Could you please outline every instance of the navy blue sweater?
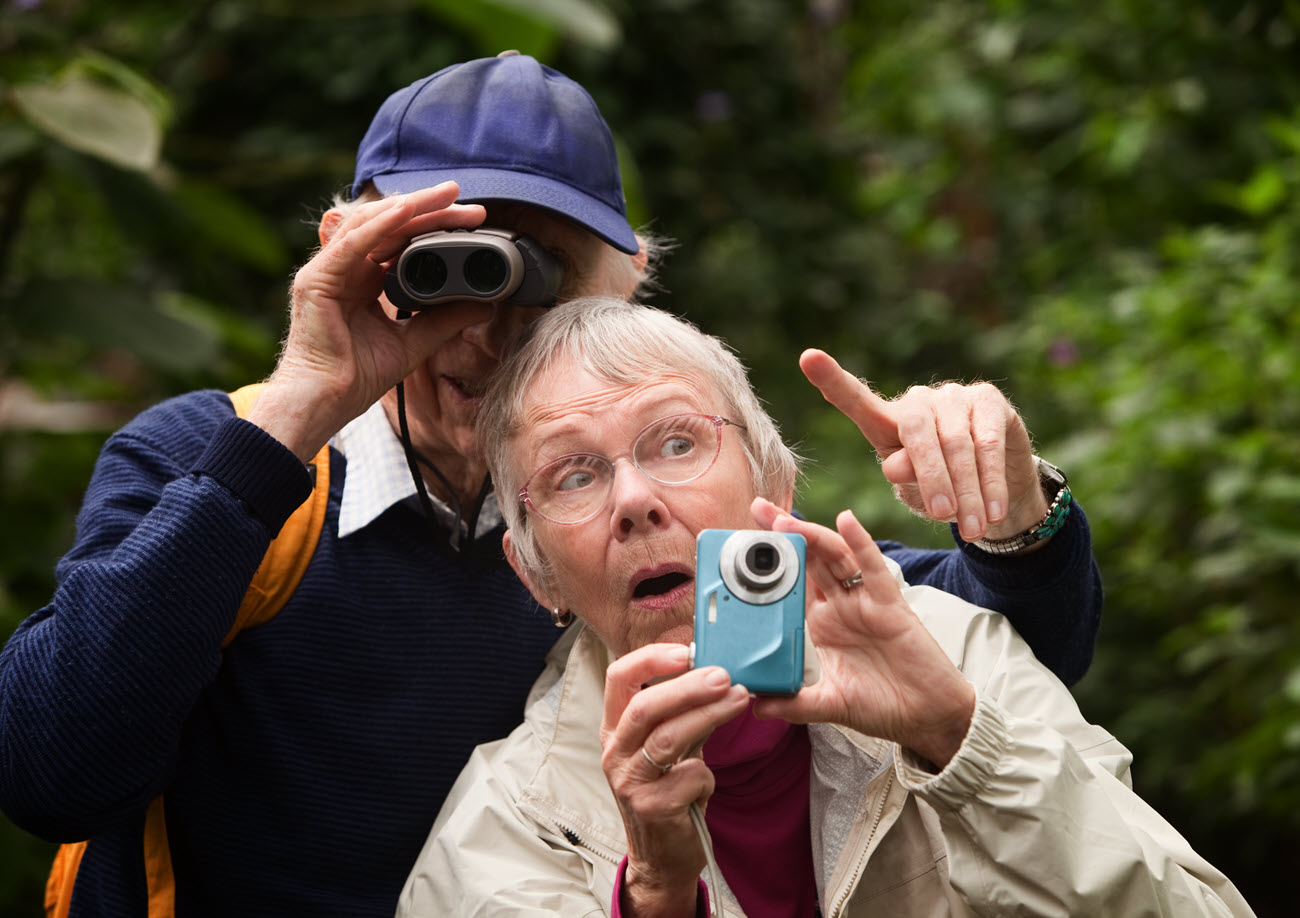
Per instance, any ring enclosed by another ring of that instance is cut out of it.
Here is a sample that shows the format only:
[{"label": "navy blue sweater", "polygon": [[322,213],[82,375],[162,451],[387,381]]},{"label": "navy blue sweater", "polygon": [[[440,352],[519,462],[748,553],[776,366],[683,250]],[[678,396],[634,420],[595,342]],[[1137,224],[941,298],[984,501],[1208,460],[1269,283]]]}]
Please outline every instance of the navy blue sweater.
[{"label": "navy blue sweater", "polygon": [[[141,835],[146,805],[163,793],[175,879],[177,915],[293,915],[388,916],[448,790],[474,745],[506,735],[521,719],[525,696],[558,632],[504,564],[468,563],[439,553],[419,509],[401,503],[343,541],[335,536],[346,461],[333,454],[329,507],[319,546],[296,593],[272,622],[243,632],[225,651],[219,647],[270,539],[310,490],[310,479],[296,458],[258,428],[236,418],[223,392],[182,395],[145,412],[107,441],[79,513],[76,543],[58,566],[58,589],[51,603],[22,624],[0,653],[0,808],[20,827],[55,842],[91,838],[78,875],[71,916],[146,914]],[[911,582],[932,584],[1008,614],[1044,661],[1069,682],[1081,675],[1090,660],[1102,599],[1084,519],[1076,506],[1067,527],[1040,551],[1015,559],[993,559],[974,549],[930,553],[883,543]],[[500,530],[482,537],[482,555],[499,549]]]}]

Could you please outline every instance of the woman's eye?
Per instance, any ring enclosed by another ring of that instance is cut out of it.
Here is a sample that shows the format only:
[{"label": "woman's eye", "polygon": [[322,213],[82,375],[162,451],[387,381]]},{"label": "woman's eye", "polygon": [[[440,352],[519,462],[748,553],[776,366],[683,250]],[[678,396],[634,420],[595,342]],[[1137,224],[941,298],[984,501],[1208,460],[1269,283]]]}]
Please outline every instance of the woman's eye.
[{"label": "woman's eye", "polygon": [[551,488],[553,492],[574,492],[597,485],[608,474],[604,461],[597,456],[573,456],[556,463],[553,472],[548,478],[552,483]]},{"label": "woman's eye", "polygon": [[573,491],[588,487],[595,482],[595,475],[589,470],[583,469],[571,471],[562,477],[556,487],[556,491]]},{"label": "woman's eye", "polygon": [[674,436],[665,440],[661,447],[660,453],[662,457],[667,458],[681,457],[690,453],[694,447],[694,441],[684,436]]}]

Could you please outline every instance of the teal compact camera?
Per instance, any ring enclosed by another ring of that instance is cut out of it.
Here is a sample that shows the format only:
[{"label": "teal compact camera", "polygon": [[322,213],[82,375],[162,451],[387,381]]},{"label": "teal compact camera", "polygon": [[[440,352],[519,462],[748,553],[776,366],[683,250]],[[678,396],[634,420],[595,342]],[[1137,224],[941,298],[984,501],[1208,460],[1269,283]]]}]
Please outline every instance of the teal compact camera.
[{"label": "teal compact camera", "polygon": [[703,530],[697,537],[693,667],[716,665],[726,668],[734,684],[742,684],[753,694],[794,695],[801,689],[804,672],[804,634],[806,541],[801,535],[757,530]]}]

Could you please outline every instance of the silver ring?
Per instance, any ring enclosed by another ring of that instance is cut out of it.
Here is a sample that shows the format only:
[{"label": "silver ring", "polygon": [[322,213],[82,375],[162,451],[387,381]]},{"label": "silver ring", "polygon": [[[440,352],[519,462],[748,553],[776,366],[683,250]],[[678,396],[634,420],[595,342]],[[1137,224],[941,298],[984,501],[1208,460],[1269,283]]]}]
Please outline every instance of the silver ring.
[{"label": "silver ring", "polygon": [[849,590],[863,583],[863,572],[860,570],[848,577],[839,581],[845,590]]},{"label": "silver ring", "polygon": [[672,768],[674,763],[670,763],[665,765],[657,762],[647,753],[644,746],[640,750],[646,761],[661,772],[661,774],[665,774]]}]

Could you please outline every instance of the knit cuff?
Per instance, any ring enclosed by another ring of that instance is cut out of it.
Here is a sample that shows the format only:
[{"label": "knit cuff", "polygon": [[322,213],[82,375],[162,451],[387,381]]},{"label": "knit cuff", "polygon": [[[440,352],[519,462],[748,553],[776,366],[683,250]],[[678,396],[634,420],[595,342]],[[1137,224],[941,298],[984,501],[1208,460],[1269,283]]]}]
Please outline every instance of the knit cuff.
[{"label": "knit cuff", "polygon": [[266,526],[274,539],[291,513],[311,495],[314,477],[290,450],[255,424],[239,418],[230,418],[222,423],[191,471],[192,474],[209,476],[240,497]]},{"label": "knit cuff", "polygon": [[1034,551],[1016,555],[997,555],[989,553],[962,539],[955,524],[950,524],[954,539],[978,580],[997,592],[1032,593],[1051,588],[1053,584],[1091,562],[1091,543],[1089,527],[1081,506],[1075,500],[1061,529]]}]

